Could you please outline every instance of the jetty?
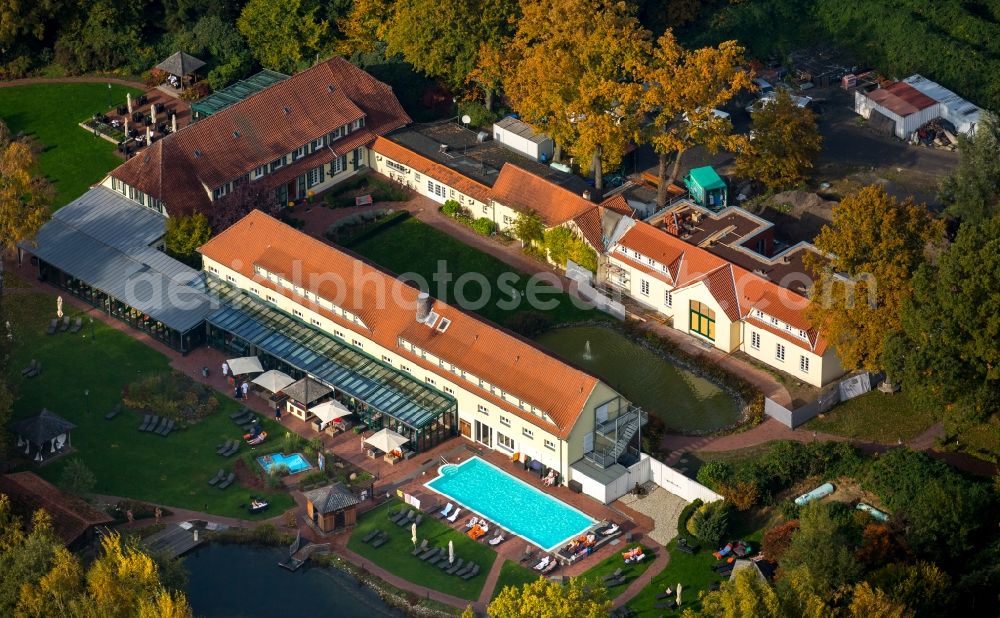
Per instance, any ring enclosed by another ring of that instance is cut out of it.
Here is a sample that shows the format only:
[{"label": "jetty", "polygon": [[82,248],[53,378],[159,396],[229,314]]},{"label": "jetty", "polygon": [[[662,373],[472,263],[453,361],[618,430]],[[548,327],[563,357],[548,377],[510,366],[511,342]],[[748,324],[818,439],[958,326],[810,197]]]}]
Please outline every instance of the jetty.
[{"label": "jetty", "polygon": [[330,550],[330,543],[318,544],[309,542],[301,536],[301,532],[299,532],[296,537],[295,541],[289,546],[289,558],[278,563],[279,566],[293,572],[297,570],[308,561],[312,554],[317,553],[328,553]]}]

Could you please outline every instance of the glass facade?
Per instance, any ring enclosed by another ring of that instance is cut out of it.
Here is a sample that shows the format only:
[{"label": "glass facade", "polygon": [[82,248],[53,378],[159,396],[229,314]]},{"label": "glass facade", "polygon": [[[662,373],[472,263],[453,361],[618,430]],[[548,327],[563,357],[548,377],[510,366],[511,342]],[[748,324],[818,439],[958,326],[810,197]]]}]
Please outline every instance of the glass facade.
[{"label": "glass facade", "polygon": [[374,429],[386,427],[407,437],[413,450],[423,451],[457,434],[458,422],[457,403],[455,399],[368,355],[342,341],[215,277],[209,276],[206,281],[207,289],[222,300],[223,307],[207,317],[209,344],[234,354],[259,356],[265,368],[278,368],[295,377],[309,375],[334,389],[334,397],[349,408],[364,423]]}]

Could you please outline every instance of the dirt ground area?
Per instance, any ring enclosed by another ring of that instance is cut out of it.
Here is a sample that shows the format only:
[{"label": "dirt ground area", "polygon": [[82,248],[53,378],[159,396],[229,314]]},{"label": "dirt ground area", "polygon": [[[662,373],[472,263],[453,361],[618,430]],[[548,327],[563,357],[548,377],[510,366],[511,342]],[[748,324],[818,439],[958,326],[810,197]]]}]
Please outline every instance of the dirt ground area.
[{"label": "dirt ground area", "polygon": [[821,499],[825,501],[834,501],[849,504],[863,502],[883,510],[882,504],[876,495],[863,489],[855,479],[848,477],[839,477],[832,479],[826,479],[813,477],[798,483],[776,496],[778,502],[785,500],[791,500],[814,489],[823,483],[830,482],[834,485],[835,489],[834,493]]}]

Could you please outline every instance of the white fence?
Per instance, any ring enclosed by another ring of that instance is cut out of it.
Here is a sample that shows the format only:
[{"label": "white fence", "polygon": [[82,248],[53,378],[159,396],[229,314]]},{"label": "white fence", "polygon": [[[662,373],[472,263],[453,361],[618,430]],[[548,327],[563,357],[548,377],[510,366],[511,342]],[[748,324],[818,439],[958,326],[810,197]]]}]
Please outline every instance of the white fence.
[{"label": "white fence", "polygon": [[711,502],[723,499],[721,495],[659,461],[643,453],[642,458],[649,463],[650,480],[667,491],[679,496],[689,502],[700,499],[704,502]]}]

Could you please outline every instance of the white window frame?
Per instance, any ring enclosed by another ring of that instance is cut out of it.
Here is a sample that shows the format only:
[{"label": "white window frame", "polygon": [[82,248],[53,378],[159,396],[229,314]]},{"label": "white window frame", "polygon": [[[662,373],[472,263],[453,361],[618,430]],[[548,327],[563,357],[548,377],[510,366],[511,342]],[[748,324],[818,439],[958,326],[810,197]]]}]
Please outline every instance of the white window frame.
[{"label": "white window frame", "polygon": [[650,292],[650,284],[649,280],[644,279],[640,279],[640,293],[645,296],[649,296]]},{"label": "white window frame", "polygon": [[533,439],[533,432],[531,429],[524,427],[526,428],[522,428],[522,435],[530,439]]},{"label": "white window frame", "polygon": [[544,442],[544,446],[550,450],[554,451],[556,450],[555,443],[549,439],[545,439]]},{"label": "white window frame", "polygon": [[761,340],[760,333],[756,331],[751,331],[751,348],[755,350],[760,350]]},{"label": "white window frame", "polygon": [[800,361],[799,368],[801,372],[805,373],[809,373],[809,358],[804,355],[800,355]]},{"label": "white window frame", "polygon": [[784,362],[785,358],[785,354],[786,350],[784,345],[781,343],[777,343],[775,352],[776,352],[775,356],[776,360],[781,361],[779,362]]}]

